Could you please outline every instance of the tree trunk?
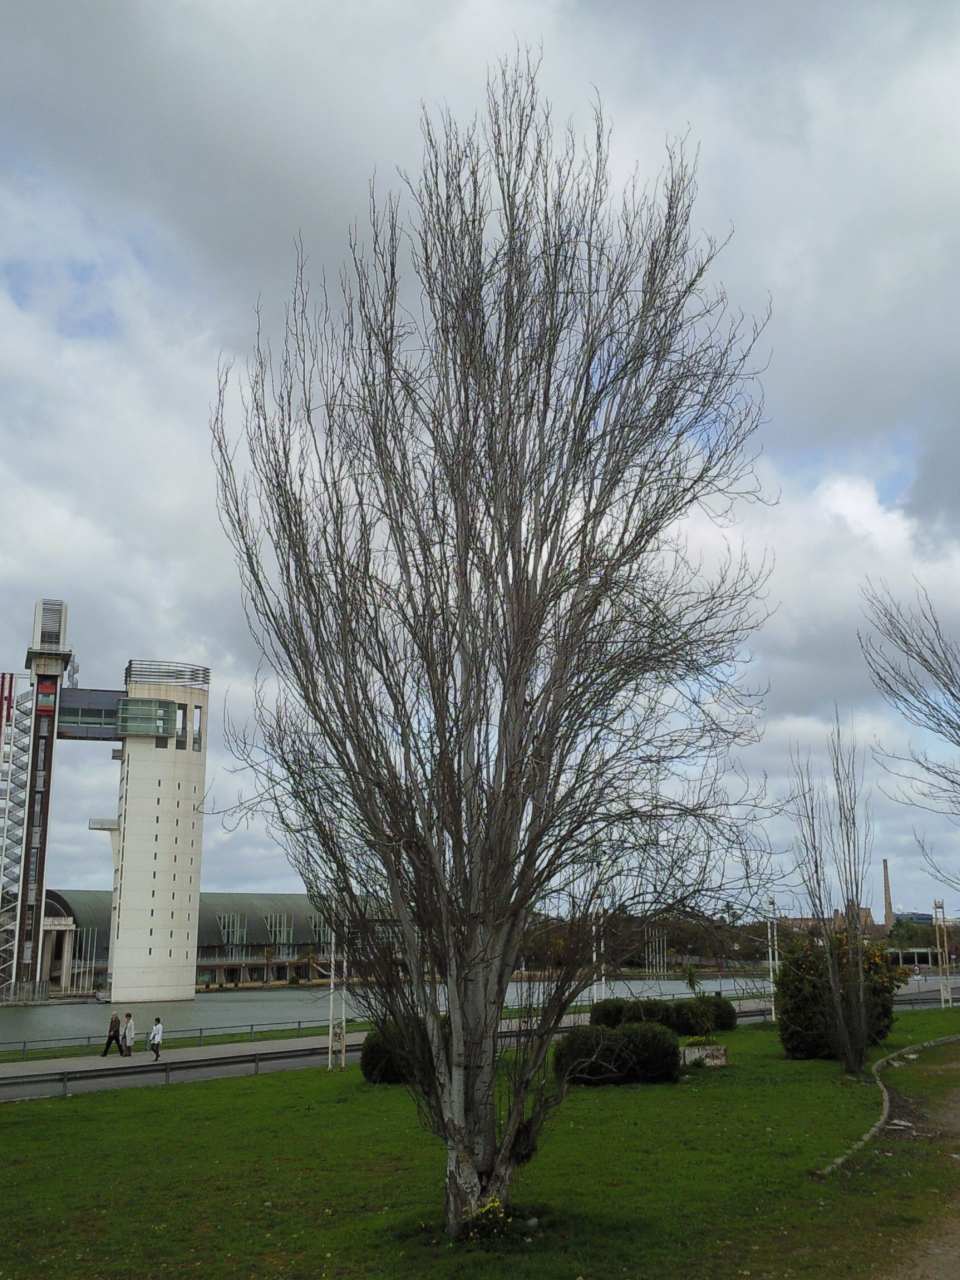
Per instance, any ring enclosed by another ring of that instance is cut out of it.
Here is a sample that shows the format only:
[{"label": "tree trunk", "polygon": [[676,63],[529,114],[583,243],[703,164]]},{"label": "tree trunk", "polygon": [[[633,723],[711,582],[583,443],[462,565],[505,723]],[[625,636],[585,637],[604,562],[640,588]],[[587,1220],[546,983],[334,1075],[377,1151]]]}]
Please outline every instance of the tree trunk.
[{"label": "tree trunk", "polygon": [[446,1232],[453,1238],[460,1236],[478,1214],[494,1205],[505,1208],[508,1200],[512,1166],[505,1169],[495,1162],[491,1169],[481,1170],[472,1156],[452,1140],[448,1143],[445,1197]]}]

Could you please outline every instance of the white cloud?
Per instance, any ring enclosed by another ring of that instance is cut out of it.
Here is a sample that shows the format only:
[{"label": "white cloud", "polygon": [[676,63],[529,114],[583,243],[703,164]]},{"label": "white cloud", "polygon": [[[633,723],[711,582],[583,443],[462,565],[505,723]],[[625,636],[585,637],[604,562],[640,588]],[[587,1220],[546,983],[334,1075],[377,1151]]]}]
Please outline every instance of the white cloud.
[{"label": "white cloud", "polygon": [[[784,489],[780,505],[743,512],[746,545],[775,553],[770,597],[781,606],[755,641],[757,680],[771,682],[767,738],[750,760],[783,778],[790,741],[818,742],[835,702],[854,713],[865,737],[901,742],[905,734],[876,700],[858,652],[859,588],[868,573],[909,596],[915,574],[926,583],[951,631],[959,636],[955,417],[959,394],[951,268],[960,248],[958,62],[960,17],[946,5],[915,10],[895,3],[724,6],[692,0],[681,20],[666,6],[545,0],[322,6],[306,3],[82,7],[52,2],[11,7],[0,52],[0,487],[0,666],[18,665],[36,595],[67,597],[84,684],[116,684],[130,655],[196,659],[214,668],[214,704],[228,680],[246,700],[253,663],[229,552],[217,524],[206,428],[218,357],[247,350],[258,295],[272,325],[290,283],[293,236],[303,230],[315,275],[336,276],[350,221],[364,216],[368,175],[395,186],[394,165],[417,166],[419,101],[447,100],[460,115],[479,105],[485,65],[520,42],[544,45],[543,83],[558,118],[585,127],[594,86],[610,108],[617,173],[660,168],[665,138],[686,132],[701,148],[699,226],[736,236],[717,266],[734,303],[759,311],[772,294],[765,442],[770,490]],[[109,880],[109,860],[77,822],[113,803],[109,764],[62,747],[52,869]],[[203,882],[210,886],[287,882],[283,860],[256,835],[211,834]],[[908,841],[913,814],[883,804],[877,830],[903,870],[898,896],[921,904],[930,893]],[[225,779],[226,758],[213,742],[211,764]]]}]

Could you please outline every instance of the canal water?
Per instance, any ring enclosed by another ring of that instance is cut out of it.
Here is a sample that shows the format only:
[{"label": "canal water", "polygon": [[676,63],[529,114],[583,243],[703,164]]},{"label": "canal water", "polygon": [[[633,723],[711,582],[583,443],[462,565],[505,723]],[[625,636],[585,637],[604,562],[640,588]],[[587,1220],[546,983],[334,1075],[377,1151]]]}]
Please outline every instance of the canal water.
[{"label": "canal water", "polygon": [[[0,1008],[0,1051],[16,1042],[105,1037],[111,1011],[132,1012],[139,1036],[145,1034],[156,1015],[162,1018],[166,1035],[202,1029],[206,1032],[295,1025],[316,1026],[328,1020],[329,994],[326,988],[292,987],[257,991],[203,992],[192,1001],[114,1006],[104,1003],[60,1003],[55,1000],[43,1005]],[[690,994],[686,984],[678,979],[640,982],[608,981],[605,992],[597,984],[597,995],[671,997]],[[726,979],[706,979],[700,988],[707,992],[720,991],[728,995],[762,995],[768,988],[762,979]],[[512,1006],[536,997],[536,984],[511,984],[507,1003]],[[348,995],[347,1017],[356,1014]],[[340,994],[336,995],[335,1017],[340,1014]],[[590,989],[580,998],[583,1003],[591,1001]]]}]

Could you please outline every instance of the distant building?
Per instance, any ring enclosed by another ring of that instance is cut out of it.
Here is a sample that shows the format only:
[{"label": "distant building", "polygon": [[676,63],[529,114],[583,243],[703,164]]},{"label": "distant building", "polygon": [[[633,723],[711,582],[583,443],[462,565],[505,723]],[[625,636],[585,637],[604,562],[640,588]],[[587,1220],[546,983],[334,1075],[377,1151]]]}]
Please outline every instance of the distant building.
[{"label": "distant building", "polygon": [[[819,922],[816,917],[792,917],[782,916],[777,920],[780,926],[800,932],[814,932],[819,930]],[[870,907],[859,907],[862,931],[867,936],[876,936],[884,933],[884,928],[875,922]],[[841,927],[843,923],[843,914],[835,908],[832,918],[832,926],[835,930]]]},{"label": "distant building", "polygon": [[[306,894],[232,893],[202,892],[198,894],[196,950],[189,994],[197,987],[310,979],[328,975],[331,946],[330,933]],[[44,977],[53,993],[84,993],[99,987],[108,989],[110,947],[115,929],[111,890],[47,890],[45,916],[46,936]],[[160,1000],[160,995],[145,995],[121,1001],[133,1004],[137,999]]]},{"label": "distant building", "polygon": [[193,999],[197,950],[197,919],[202,849],[209,670],[176,663],[131,660],[125,671],[125,694],[118,697],[114,729],[121,741],[119,798],[117,818],[91,819],[90,828],[109,832],[113,859],[113,896],[109,937],[109,981],[113,1000],[120,1002]]}]

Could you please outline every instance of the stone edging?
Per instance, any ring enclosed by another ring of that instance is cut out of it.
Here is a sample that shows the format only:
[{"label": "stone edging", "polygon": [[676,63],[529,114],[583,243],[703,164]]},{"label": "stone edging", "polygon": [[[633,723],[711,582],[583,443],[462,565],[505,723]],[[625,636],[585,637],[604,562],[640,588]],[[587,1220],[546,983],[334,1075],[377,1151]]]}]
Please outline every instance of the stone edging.
[{"label": "stone edging", "polygon": [[893,1061],[910,1053],[918,1053],[929,1048],[960,1041],[960,1034],[952,1034],[947,1036],[908,1046],[888,1055],[871,1065],[871,1073],[882,1094],[882,1107],[880,1119],[856,1142],[843,1153],[822,1169],[814,1171],[813,1177],[825,1178],[843,1165],[859,1150],[875,1137],[886,1124],[889,1117],[890,1103],[888,1090],[880,1078],[879,1073],[882,1068]]}]

